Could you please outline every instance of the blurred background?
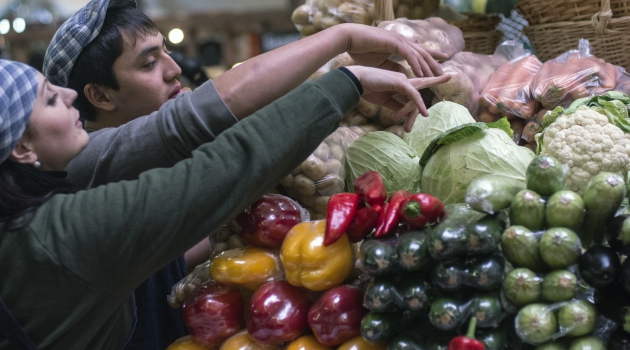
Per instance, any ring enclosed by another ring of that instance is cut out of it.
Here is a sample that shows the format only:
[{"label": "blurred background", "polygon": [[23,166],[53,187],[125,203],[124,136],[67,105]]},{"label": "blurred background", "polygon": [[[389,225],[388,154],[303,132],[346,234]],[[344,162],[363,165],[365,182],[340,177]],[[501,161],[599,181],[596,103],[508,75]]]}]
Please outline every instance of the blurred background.
[{"label": "blurred background", "polygon": [[[166,36],[168,49],[173,52],[173,57],[182,68],[190,86],[194,86],[209,78],[213,78],[240,62],[262,53],[299,39],[302,35],[310,35],[303,28],[293,21],[294,10],[306,4],[312,7],[324,5],[330,9],[346,1],[351,2],[354,10],[359,4],[374,11],[374,0],[137,0],[138,8],[149,16],[158,26],[162,34]],[[54,33],[63,22],[79,9],[87,4],[89,0],[0,0],[0,57],[28,63],[41,71],[45,51]],[[508,18],[516,0],[393,0],[396,17],[415,18],[412,9],[435,9],[441,5],[448,5],[459,11],[484,13],[486,9],[494,13],[502,13]],[[344,18],[339,12],[331,25],[345,21],[361,22],[365,17],[358,20],[352,17]],[[422,18],[431,15],[426,11]]]},{"label": "blurred background", "polygon": [[[160,30],[167,38],[167,45],[182,68],[188,64],[191,69],[200,65],[207,76],[212,78],[237,63],[300,38],[300,34],[290,20],[293,9],[305,1],[287,0],[215,0],[209,1],[187,0],[137,0],[138,8],[148,15],[158,26]],[[41,70],[45,50],[58,27],[70,16],[86,4],[89,0],[0,0],[0,57],[25,62]]]}]

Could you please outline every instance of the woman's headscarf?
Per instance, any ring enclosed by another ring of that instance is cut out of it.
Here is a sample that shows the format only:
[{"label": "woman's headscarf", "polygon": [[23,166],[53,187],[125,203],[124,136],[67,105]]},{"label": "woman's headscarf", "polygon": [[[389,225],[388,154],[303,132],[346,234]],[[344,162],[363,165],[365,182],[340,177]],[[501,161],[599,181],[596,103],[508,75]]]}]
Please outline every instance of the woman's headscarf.
[{"label": "woman's headscarf", "polygon": [[24,132],[33,109],[37,94],[37,73],[36,69],[22,63],[6,60],[0,60],[0,163],[6,160],[18,142]]}]

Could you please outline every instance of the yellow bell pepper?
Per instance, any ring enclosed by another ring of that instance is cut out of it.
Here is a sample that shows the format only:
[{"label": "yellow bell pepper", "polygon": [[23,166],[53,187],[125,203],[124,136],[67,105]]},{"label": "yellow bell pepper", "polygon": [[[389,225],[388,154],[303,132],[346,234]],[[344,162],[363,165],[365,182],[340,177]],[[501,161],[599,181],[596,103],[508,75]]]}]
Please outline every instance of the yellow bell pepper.
[{"label": "yellow bell pepper", "polygon": [[262,248],[250,247],[245,247],[226,251],[216,257],[213,261],[210,267],[210,273],[212,278],[221,283],[245,288],[254,291],[264,284],[271,281],[279,280],[283,278],[280,264],[277,255],[270,250]]},{"label": "yellow bell pepper", "polygon": [[318,342],[314,336],[310,335],[306,335],[298,338],[290,343],[285,350],[332,350],[332,348],[325,346]]},{"label": "yellow bell pepper", "polygon": [[361,336],[356,337],[351,339],[343,343],[337,350],[387,350],[387,343],[371,343],[366,340]]},{"label": "yellow bell pepper", "polygon": [[257,342],[252,339],[246,329],[234,335],[226,340],[222,345],[219,350],[281,350],[281,346],[273,344],[272,345],[260,343]]},{"label": "yellow bell pepper", "polygon": [[209,348],[195,343],[190,335],[178,339],[165,350],[209,350],[218,349],[215,347]]},{"label": "yellow bell pepper", "polygon": [[339,285],[348,277],[354,265],[353,249],[347,235],[343,235],[334,243],[328,246],[323,246],[326,220],[303,222],[294,226],[286,235],[280,253],[281,260],[284,267],[287,281],[294,286],[303,287],[315,291],[323,291]]}]

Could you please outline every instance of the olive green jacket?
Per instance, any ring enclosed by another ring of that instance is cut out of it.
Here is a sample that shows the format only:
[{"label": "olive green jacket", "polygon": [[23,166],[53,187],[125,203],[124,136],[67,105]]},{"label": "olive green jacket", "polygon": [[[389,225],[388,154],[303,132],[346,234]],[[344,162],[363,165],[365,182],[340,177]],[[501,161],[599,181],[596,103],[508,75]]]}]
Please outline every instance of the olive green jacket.
[{"label": "olive green jacket", "polygon": [[[340,71],[333,71],[314,82],[304,84],[282,98],[223,132],[212,142],[201,146],[187,159],[170,168],[155,169],[141,174],[138,180],[114,183],[68,195],[56,195],[39,208],[30,223],[20,231],[2,233],[0,237],[0,296],[12,311],[19,322],[42,349],[118,349],[124,344],[132,329],[134,318],[132,291],[150,275],[179,256],[206,236],[212,229],[224,224],[275,185],[311,154],[324,138],[335,130],[344,114],[353,108],[359,100],[359,93],[350,78]],[[6,339],[0,338],[0,350],[10,349]]]}]

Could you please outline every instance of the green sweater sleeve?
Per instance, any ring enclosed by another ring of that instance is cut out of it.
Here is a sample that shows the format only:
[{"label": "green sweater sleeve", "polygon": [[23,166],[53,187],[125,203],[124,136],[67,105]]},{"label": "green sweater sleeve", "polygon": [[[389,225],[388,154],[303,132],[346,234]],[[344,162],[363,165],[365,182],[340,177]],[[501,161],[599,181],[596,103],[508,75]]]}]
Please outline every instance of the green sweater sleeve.
[{"label": "green sweater sleeve", "polygon": [[192,158],[179,162],[173,168],[156,169],[143,173],[138,180],[115,183],[70,195],[57,195],[44,204],[37,212],[29,227],[38,237],[43,247],[63,266],[71,270],[87,282],[109,293],[123,296],[130,292],[151,274],[183,253],[219,226],[226,223],[277,183],[303,161],[338,125],[341,119],[359,101],[359,93],[350,78],[338,71],[333,71],[314,82],[305,84],[219,135],[214,142],[202,145],[193,154]]}]

